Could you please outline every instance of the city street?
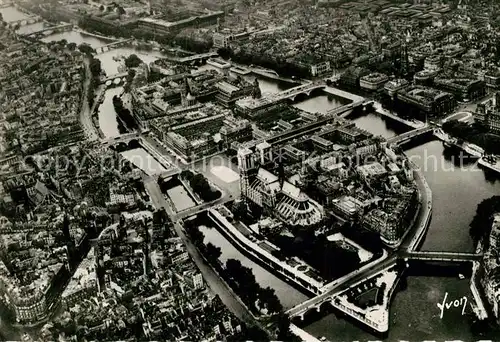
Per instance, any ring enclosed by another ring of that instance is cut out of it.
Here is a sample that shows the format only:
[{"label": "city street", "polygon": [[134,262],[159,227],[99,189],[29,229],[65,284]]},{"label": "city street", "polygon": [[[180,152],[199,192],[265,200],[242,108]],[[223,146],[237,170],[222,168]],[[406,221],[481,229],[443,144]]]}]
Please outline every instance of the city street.
[{"label": "city street", "polygon": [[[210,266],[205,261],[192,242],[186,236],[180,223],[178,217],[174,220],[174,227],[177,234],[182,240],[186,247],[188,252],[197,265],[212,291],[220,297],[223,302],[234,314],[248,324],[260,326],[253,316],[227,286],[226,284]],[[170,217],[177,217],[168,204],[158,185],[154,179],[150,177],[145,182],[145,187],[156,209],[164,208]],[[190,212],[190,216],[204,209],[197,208]],[[210,204],[205,207],[209,208]]]}]

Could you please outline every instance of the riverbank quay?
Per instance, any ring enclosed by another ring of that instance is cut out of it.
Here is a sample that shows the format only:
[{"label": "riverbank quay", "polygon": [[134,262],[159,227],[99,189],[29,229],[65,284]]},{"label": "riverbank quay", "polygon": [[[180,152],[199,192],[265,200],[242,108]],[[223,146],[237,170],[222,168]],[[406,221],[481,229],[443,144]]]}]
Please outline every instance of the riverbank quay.
[{"label": "riverbank quay", "polygon": [[217,229],[225,236],[233,242],[240,249],[253,258],[269,268],[286,280],[307,293],[317,295],[321,293],[321,289],[325,284],[316,280],[299,271],[296,267],[292,267],[285,262],[278,259],[265,249],[260,246],[255,242],[251,240],[243,234],[233,225],[218,210],[220,207],[216,209],[212,208],[208,210],[208,214],[215,224]]}]

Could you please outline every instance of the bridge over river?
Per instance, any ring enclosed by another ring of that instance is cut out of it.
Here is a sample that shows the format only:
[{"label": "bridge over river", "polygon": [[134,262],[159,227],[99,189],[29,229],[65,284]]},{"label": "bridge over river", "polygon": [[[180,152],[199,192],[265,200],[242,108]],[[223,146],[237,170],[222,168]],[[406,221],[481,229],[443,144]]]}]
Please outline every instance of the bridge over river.
[{"label": "bridge over river", "polygon": [[[449,252],[428,252],[406,251],[399,252],[395,252],[385,258],[383,257],[372,265],[369,264],[362,268],[334,281],[323,288],[324,292],[317,296],[297,305],[286,312],[291,318],[298,317],[303,319],[305,314],[311,310],[315,310],[320,311],[320,307],[325,303],[329,303],[335,307],[334,302],[335,297],[349,289],[361,283],[382,273],[397,264],[398,260],[404,260],[408,259],[445,262],[472,262],[481,260],[484,254]],[[386,330],[380,330],[375,326],[358,317],[360,321],[381,332]],[[383,328],[387,328],[383,324]]]},{"label": "bridge over river", "polygon": [[108,44],[100,46],[95,48],[96,54],[101,54],[111,50],[130,45],[134,40],[135,39],[124,39],[126,40],[121,40],[112,42]]},{"label": "bridge over river", "polygon": [[22,19],[14,21],[7,22],[7,25],[11,28],[15,27],[16,26],[24,26],[31,25],[38,22],[42,22],[44,20],[40,16],[35,15]]},{"label": "bridge over river", "polygon": [[61,24],[61,25],[46,27],[36,31],[30,32],[27,33],[22,36],[27,37],[35,36],[43,34],[46,36],[56,33],[67,32],[72,30],[73,28],[73,24]]},{"label": "bridge over river", "polygon": [[422,251],[404,252],[400,255],[403,259],[423,260],[431,261],[448,262],[467,262],[480,261],[484,255],[481,253],[470,253],[448,252],[442,252]]},{"label": "bridge over river", "polygon": [[407,142],[411,140],[432,132],[434,132],[434,128],[429,126],[426,126],[421,128],[412,130],[408,132],[401,134],[389,139],[387,139],[388,144],[399,145]]},{"label": "bridge over river", "polygon": [[312,82],[297,86],[275,94],[269,96],[267,97],[276,102],[286,99],[290,99],[295,102],[296,97],[301,94],[306,94],[308,97],[314,90],[323,89],[327,86],[321,82]]}]

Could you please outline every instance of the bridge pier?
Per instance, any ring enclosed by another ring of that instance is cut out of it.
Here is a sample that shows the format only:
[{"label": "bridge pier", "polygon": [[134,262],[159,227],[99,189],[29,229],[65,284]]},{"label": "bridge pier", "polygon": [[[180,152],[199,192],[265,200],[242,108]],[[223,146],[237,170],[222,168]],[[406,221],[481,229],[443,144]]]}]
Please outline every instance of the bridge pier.
[{"label": "bridge pier", "polygon": [[125,40],[121,40],[113,42],[110,43],[96,48],[95,50],[97,55],[98,54],[110,51],[115,48],[119,48],[125,46],[130,42],[134,40],[132,39],[129,39]]},{"label": "bridge pier", "polygon": [[31,32],[28,33],[23,35],[24,37],[28,37],[40,34],[47,32],[49,32],[49,34],[70,31],[74,28],[72,24],[63,24],[57,26],[47,27],[37,31]]}]

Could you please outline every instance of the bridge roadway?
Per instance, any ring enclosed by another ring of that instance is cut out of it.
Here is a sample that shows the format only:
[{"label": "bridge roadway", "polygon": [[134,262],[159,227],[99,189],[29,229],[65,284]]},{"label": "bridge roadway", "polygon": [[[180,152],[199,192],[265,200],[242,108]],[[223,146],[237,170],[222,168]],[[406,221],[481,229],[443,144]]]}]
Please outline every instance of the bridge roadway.
[{"label": "bridge roadway", "polygon": [[331,302],[335,296],[350,288],[356,284],[372,277],[384,270],[395,265],[398,258],[396,254],[390,256],[373,266],[363,271],[357,270],[341,278],[326,286],[328,290],[321,294],[304,302],[297,305],[286,312],[291,318],[303,315],[305,313],[315,307],[325,302]]},{"label": "bridge roadway", "polygon": [[337,116],[343,118],[347,117],[351,112],[349,112],[349,110],[354,109],[366,103],[364,99],[362,99],[343,106],[332,109],[327,112],[327,116]]},{"label": "bridge roadway", "polygon": [[218,56],[219,55],[215,52],[210,52],[206,53],[200,54],[184,57],[177,59],[178,62],[183,63],[191,62],[196,60],[214,57]]},{"label": "bridge roadway", "polygon": [[104,83],[105,83],[110,80],[113,81],[114,79],[126,77],[128,74],[128,72],[122,72],[124,73],[119,73],[110,75],[102,79],[101,80],[101,84]]},{"label": "bridge roadway", "polygon": [[[254,74],[267,78],[284,82],[291,83],[306,83],[306,81],[302,80],[292,80],[294,79],[279,76],[277,73],[270,70],[263,69],[253,67],[255,68],[250,68],[250,69]],[[232,63],[232,64],[237,66],[239,64]],[[248,69],[248,67],[242,65],[243,67]]]},{"label": "bridge roadway", "polygon": [[430,132],[434,130],[434,128],[432,127],[427,126],[417,129],[401,134],[389,139],[387,139],[387,143],[390,144],[399,144],[408,140],[410,140],[418,136],[423,135]]},{"label": "bridge roadway", "polygon": [[414,129],[418,129],[423,127],[426,124],[420,121],[412,121],[404,119],[398,116],[393,114],[389,111],[382,107],[380,103],[375,101],[371,101],[377,113],[378,114],[399,122]]},{"label": "bridge roadway", "polygon": [[364,104],[361,100],[359,102],[348,104],[330,111],[326,117],[317,121],[307,124],[298,128],[283,132],[277,134],[267,138],[263,139],[269,143],[269,144],[274,145],[288,141],[299,135],[307,134],[314,131],[319,129],[326,124],[335,119],[336,116],[351,110]]},{"label": "bridge roadway", "polygon": [[8,27],[12,27],[16,25],[23,26],[31,25],[32,24],[43,21],[43,18],[35,15],[22,19],[21,19],[14,21],[7,22]]},{"label": "bridge roadway", "polygon": [[133,139],[138,139],[142,136],[140,135],[147,132],[138,133],[140,132],[133,132],[135,133],[131,133],[123,134],[117,137],[113,138],[102,139],[101,142],[104,144],[117,144],[123,142],[128,142]]},{"label": "bridge roadway", "polygon": [[482,253],[469,253],[447,252],[442,252],[420,251],[409,251],[401,253],[401,257],[406,259],[421,260],[437,261],[456,262],[469,262],[478,261],[482,259],[483,255]]},{"label": "bridge roadway", "polygon": [[294,99],[297,95],[304,93],[308,95],[310,95],[311,92],[316,89],[322,89],[326,87],[326,85],[321,83],[311,82],[294,87],[278,93],[272,95],[270,98],[275,101],[279,101],[285,99],[290,98]]},{"label": "bridge roadway", "polygon": [[334,95],[338,97],[339,97],[351,100],[352,102],[363,101],[365,100],[365,98],[361,96],[351,93],[342,90],[331,86],[326,86],[324,90],[326,93]]},{"label": "bridge roadway", "polygon": [[398,259],[404,258],[420,260],[459,262],[469,261],[471,262],[480,260],[483,255],[481,254],[448,252],[419,252],[403,251],[399,253],[394,253],[374,266],[370,267],[365,270],[357,270],[325,286],[328,287],[327,291],[296,306],[290,309],[286,313],[291,317],[300,316],[308,311],[324,302],[333,300],[334,297],[355,285],[378,274],[382,271],[395,265]]},{"label": "bridge roadway", "polygon": [[48,27],[40,29],[40,30],[29,32],[22,35],[22,36],[27,37],[39,34],[46,32],[51,31],[51,33],[56,33],[64,31],[71,31],[73,28],[73,24],[60,24],[62,25]]},{"label": "bridge roadway", "polygon": [[134,41],[133,37],[129,39],[121,40],[109,43],[105,45],[94,48],[97,54],[102,53],[103,53],[112,49],[116,46],[116,47],[120,47]]}]

